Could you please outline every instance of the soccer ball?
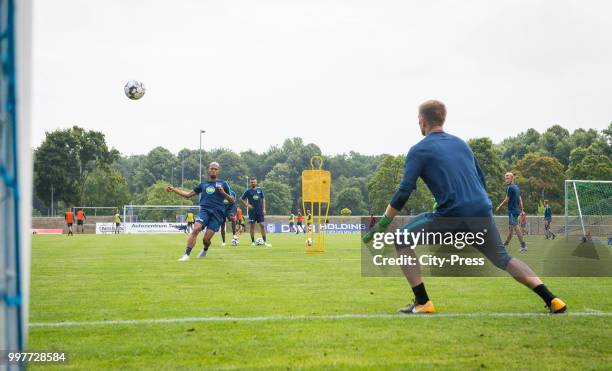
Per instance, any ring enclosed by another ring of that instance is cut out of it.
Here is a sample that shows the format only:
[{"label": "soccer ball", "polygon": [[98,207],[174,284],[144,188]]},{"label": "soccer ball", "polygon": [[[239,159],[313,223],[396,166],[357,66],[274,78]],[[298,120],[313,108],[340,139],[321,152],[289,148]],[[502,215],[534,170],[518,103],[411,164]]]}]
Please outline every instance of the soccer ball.
[{"label": "soccer ball", "polygon": [[259,238],[256,240],[256,244],[259,245],[264,245],[265,242],[264,242],[263,238]]},{"label": "soccer ball", "polygon": [[231,242],[232,246],[238,246],[239,244],[239,239],[237,237],[233,237]]},{"label": "soccer ball", "polygon": [[133,100],[137,100],[143,97],[145,93],[145,88],[144,84],[138,81],[134,80],[129,80],[126,84],[124,88],[125,95],[130,99]]},{"label": "soccer ball", "polygon": [[310,238],[308,238],[306,242],[307,246],[312,246],[312,239]]}]

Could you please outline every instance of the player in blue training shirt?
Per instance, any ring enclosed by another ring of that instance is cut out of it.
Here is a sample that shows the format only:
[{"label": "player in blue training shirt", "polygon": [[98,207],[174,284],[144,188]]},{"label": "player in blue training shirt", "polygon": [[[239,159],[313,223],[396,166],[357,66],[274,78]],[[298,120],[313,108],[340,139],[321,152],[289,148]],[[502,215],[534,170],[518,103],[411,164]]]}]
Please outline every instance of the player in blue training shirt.
[{"label": "player in blue training shirt", "polygon": [[508,204],[509,230],[509,234],[503,246],[508,246],[513,236],[513,232],[515,232],[520,242],[520,252],[527,252],[527,247],[521,229],[518,224],[519,216],[524,213],[523,201],[521,196],[519,187],[514,183],[515,179],[513,173],[509,172],[504,175],[504,177],[507,187],[506,196],[500,205],[496,208],[496,212],[500,210],[504,205]]},{"label": "player in blue training shirt", "polygon": [[[431,100],[420,105],[418,118],[421,132],[425,138],[411,148],[407,155],[403,178],[384,214],[372,230],[365,234],[363,238],[364,243],[370,243],[377,233],[384,232],[394,217],[400,213],[414,189],[418,178],[422,178],[435,198],[438,204],[435,212],[429,212],[418,215],[401,229],[408,231],[435,231],[443,233],[457,231],[457,229],[448,230],[448,220],[459,219],[458,228],[476,229],[484,226],[487,230],[484,244],[474,246],[499,268],[505,270],[518,281],[531,289],[541,297],[548,307],[551,313],[562,313],[568,308],[564,302],[552,294],[530,268],[524,263],[508,255],[493,220],[491,202],[486,192],[485,178],[474,155],[468,145],[459,138],[444,132],[443,127],[446,115],[446,109],[443,103]],[[412,289],[416,299],[413,304],[401,309],[400,312],[416,314],[436,312],[433,304],[429,298],[423,283],[418,259],[414,250],[409,245],[399,244],[396,248],[403,262],[414,258],[418,264],[401,266],[402,270]],[[469,226],[474,220],[478,220],[477,226]]]},{"label": "player in blue training shirt", "polygon": [[[225,216],[221,225],[220,230],[221,230],[222,246],[226,246],[226,220],[229,220],[231,223],[231,227],[233,239],[236,239],[236,219],[237,209],[236,202],[230,202],[226,199],[224,200],[225,208]],[[235,192],[231,189],[230,196],[236,201],[236,196]]]},{"label": "player in blue training shirt", "polygon": [[250,178],[250,184],[251,188],[246,190],[241,197],[241,202],[248,208],[248,212],[250,227],[250,234],[252,242],[252,246],[255,246],[255,239],[254,235],[255,223],[259,223],[262,238],[266,247],[271,247],[271,244],[268,243],[266,239],[266,234],[264,220],[264,216],[266,213],[266,204],[264,190],[257,186],[257,180],[254,176]]},{"label": "player in blue training shirt", "polygon": [[544,218],[545,238],[548,239],[555,239],[556,235],[550,230],[552,218],[552,210],[549,204],[548,200],[544,200]]},{"label": "player in blue training shirt", "polygon": [[198,255],[198,259],[204,258],[210,246],[212,237],[219,229],[221,224],[226,216],[226,204],[223,202],[226,200],[230,203],[234,203],[235,199],[230,195],[232,192],[228,183],[218,179],[219,165],[216,161],[209,164],[209,179],[195,187],[192,191],[187,192],[170,186],[166,187],[168,192],[173,192],[185,198],[189,198],[200,193],[200,212],[196,218],[194,227],[188,238],[185,253],[178,261],[187,261],[196,242],[198,234],[205,229],[203,240],[204,246],[202,250]]}]

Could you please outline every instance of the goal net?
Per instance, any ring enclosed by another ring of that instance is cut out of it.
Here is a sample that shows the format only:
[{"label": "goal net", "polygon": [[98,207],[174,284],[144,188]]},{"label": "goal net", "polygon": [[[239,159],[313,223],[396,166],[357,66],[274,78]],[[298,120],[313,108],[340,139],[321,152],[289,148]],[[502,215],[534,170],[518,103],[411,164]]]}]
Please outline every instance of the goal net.
[{"label": "goal net", "polygon": [[123,209],[123,221],[127,223],[185,223],[186,217],[188,212],[192,212],[196,217],[200,209],[199,205],[125,205]]},{"label": "goal net", "polygon": [[571,236],[612,238],[612,181],[574,180],[565,180],[565,231],[566,237]]}]

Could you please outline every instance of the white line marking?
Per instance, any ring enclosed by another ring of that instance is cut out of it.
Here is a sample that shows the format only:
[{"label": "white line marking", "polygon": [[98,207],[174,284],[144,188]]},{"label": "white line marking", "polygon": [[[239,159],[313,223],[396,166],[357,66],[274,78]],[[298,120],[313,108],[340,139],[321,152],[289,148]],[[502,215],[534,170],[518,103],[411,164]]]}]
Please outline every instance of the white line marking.
[{"label": "white line marking", "polygon": [[[354,319],[393,319],[448,318],[473,318],[538,317],[551,316],[547,313],[446,313],[423,315],[390,314],[384,313],[373,313],[371,314],[351,314],[303,315],[279,315],[252,317],[196,317],[156,319],[113,320],[101,321],[77,321],[55,322],[34,322],[29,324],[30,327],[66,327],[89,326],[124,325],[153,324],[176,323],[203,322],[228,322],[232,321],[241,322],[274,321],[309,320],[331,320]],[[556,315],[562,317],[566,316],[577,317],[590,316],[595,317],[608,316],[612,316],[611,312],[572,312]]]},{"label": "white line marking", "polygon": [[595,313],[599,314],[604,313],[603,311],[595,309],[590,308],[586,308],[585,306],[585,311],[589,313]]}]

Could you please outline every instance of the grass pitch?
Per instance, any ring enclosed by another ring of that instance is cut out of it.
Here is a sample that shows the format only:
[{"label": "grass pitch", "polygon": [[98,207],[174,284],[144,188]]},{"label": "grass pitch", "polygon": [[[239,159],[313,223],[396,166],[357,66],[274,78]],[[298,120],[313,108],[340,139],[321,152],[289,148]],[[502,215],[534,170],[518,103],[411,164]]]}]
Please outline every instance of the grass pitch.
[{"label": "grass pitch", "polygon": [[[304,238],[293,235],[271,235],[272,248],[250,247],[244,235],[240,247],[221,247],[217,236],[205,260],[194,259],[201,246],[196,247],[191,262],[176,262],[184,250],[185,235],[78,235],[70,238],[63,236],[37,236],[33,237],[29,351],[66,351],[70,362],[46,367],[81,369],[114,368],[126,369],[281,368],[458,369],[494,368],[515,369],[608,369],[612,363],[612,278],[547,278],[546,284],[569,304],[570,310],[566,315],[540,316],[544,309],[540,298],[509,278],[426,278],[425,282],[439,314],[415,317],[394,314],[396,309],[412,301],[412,292],[402,277],[362,278],[360,272],[359,235],[331,235],[327,252],[319,255],[304,254]],[[539,244],[554,243],[538,237],[529,237],[530,250],[538,249]],[[517,246],[513,245],[510,251],[516,255]]]}]

